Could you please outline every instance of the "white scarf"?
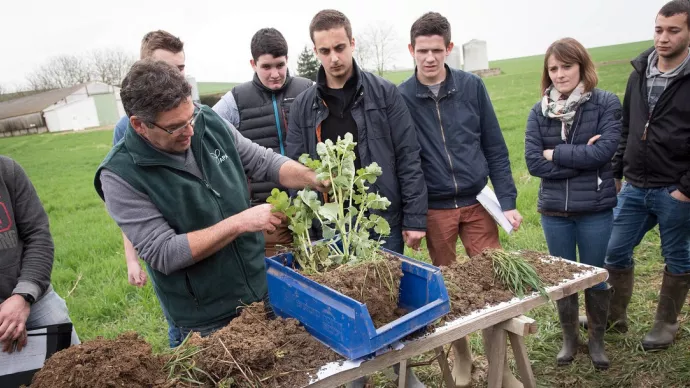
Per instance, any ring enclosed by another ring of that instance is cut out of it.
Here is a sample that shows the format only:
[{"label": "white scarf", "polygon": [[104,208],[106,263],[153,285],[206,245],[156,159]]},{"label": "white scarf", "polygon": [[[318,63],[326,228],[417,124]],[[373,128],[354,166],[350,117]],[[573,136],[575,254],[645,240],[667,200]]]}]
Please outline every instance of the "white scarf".
[{"label": "white scarf", "polygon": [[545,90],[542,100],[542,112],[543,116],[562,121],[561,137],[563,141],[567,140],[568,133],[571,127],[578,107],[590,99],[592,92],[584,92],[584,85],[581,81],[567,98],[563,95],[552,85]]}]

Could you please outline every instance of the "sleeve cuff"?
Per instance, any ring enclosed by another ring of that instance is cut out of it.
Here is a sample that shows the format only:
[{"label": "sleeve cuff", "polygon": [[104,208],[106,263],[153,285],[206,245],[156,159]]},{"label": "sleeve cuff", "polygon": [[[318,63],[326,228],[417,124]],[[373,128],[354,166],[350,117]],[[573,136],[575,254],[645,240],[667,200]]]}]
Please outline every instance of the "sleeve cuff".
[{"label": "sleeve cuff", "polygon": [[560,145],[557,145],[554,149],[554,151],[552,155],[552,162],[557,165],[561,165],[560,160],[561,154],[560,149],[561,149]]},{"label": "sleeve cuff", "polygon": [[19,281],[17,285],[12,292],[12,294],[28,294],[32,296],[35,301],[37,301],[41,295],[40,287],[34,283],[29,281]]},{"label": "sleeve cuff", "polygon": [[404,230],[427,231],[427,224],[426,215],[414,214],[404,214],[403,222],[402,225],[402,229]]},{"label": "sleeve cuff", "polygon": [[498,200],[502,211],[507,211],[516,209],[516,199],[514,198],[499,198]]}]

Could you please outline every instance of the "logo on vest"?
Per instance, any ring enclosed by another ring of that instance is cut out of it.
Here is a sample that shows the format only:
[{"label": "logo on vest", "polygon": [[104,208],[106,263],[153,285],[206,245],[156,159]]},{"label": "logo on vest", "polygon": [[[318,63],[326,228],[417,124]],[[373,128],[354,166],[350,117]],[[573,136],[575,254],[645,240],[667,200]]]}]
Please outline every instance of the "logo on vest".
[{"label": "logo on vest", "polygon": [[216,161],[217,165],[219,165],[223,162],[227,160],[228,158],[227,154],[220,155],[222,154],[221,150],[217,149],[216,148],[215,152],[210,153],[211,157]]}]

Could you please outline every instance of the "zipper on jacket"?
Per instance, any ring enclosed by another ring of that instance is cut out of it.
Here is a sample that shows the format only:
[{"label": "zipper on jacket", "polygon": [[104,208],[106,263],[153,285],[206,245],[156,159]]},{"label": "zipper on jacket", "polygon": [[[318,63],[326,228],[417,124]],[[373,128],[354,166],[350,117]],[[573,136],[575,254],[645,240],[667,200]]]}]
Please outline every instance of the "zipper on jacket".
[{"label": "zipper on jacket", "polygon": [[189,293],[193,298],[195,302],[197,309],[199,308],[199,302],[192,288],[190,279],[188,273],[185,273],[185,280],[187,289]]},{"label": "zipper on jacket", "polygon": [[[577,121],[576,121],[571,129],[572,131],[572,135],[570,141],[571,146],[573,144],[576,133],[578,126],[579,123],[581,119],[582,113],[580,113],[577,117]],[[569,178],[566,178],[566,191],[565,208],[564,208],[566,212],[568,211],[569,191]]]},{"label": "zipper on jacket", "polygon": [[596,191],[599,192],[600,190],[600,182],[599,184],[600,176],[600,170],[601,169],[597,168],[597,176],[596,174],[597,179],[596,184],[597,186]]},{"label": "zipper on jacket", "polygon": [[458,187],[454,172],[452,160],[450,153],[448,152],[445,135],[443,125],[441,119],[440,107],[438,101],[439,100],[435,100],[436,108],[438,116],[441,134],[444,145],[444,149],[449,162],[450,170],[452,177],[455,189],[455,193],[454,202],[455,208],[458,208],[457,199],[458,191]]},{"label": "zipper on jacket", "polygon": [[646,141],[647,139],[647,134],[651,119],[651,117],[652,115],[650,111],[647,122],[645,124],[643,132],[641,139],[642,141]]},{"label": "zipper on jacket", "polygon": [[276,125],[277,130],[278,134],[279,144],[280,151],[283,156],[285,155],[285,151],[283,142],[282,133],[282,127],[281,127],[279,115],[275,93],[272,93],[271,98],[272,96],[272,102],[273,106]]},{"label": "zipper on jacket", "polygon": [[216,197],[221,198],[221,194],[214,189],[213,189],[209,182],[205,179],[201,179],[201,181],[205,184],[206,188],[212,192]]},{"label": "zipper on jacket", "polygon": [[[257,298],[255,290],[251,286],[248,281],[246,269],[244,265],[244,262],[236,246],[236,242],[232,241],[230,244],[231,248],[236,254],[237,259],[244,278],[245,283],[250,291],[255,298]],[[203,177],[202,181],[205,183],[207,188],[214,193],[217,198],[214,198],[214,201],[220,212],[224,220],[226,218],[225,214],[217,199],[221,197],[219,193],[212,188],[208,181],[206,177],[202,158],[198,161],[200,162],[199,167]]]}]

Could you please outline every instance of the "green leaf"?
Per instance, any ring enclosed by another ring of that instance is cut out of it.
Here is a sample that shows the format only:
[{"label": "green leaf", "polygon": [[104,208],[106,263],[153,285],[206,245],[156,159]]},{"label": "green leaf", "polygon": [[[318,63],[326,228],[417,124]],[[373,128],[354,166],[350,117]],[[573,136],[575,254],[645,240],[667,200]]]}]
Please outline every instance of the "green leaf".
[{"label": "green leaf", "polygon": [[332,186],[336,188],[349,188],[350,186],[350,182],[345,176],[341,175],[336,177],[335,177],[332,182]]},{"label": "green leaf", "polygon": [[388,222],[382,217],[378,217],[378,219],[374,222],[376,222],[376,226],[374,227],[374,231],[379,234],[383,236],[387,236],[390,235],[390,227]]},{"label": "green leaf", "polygon": [[375,161],[367,167],[357,170],[357,175],[361,177],[362,179],[367,181],[368,183],[372,184],[376,181],[377,177],[382,174],[382,170]]},{"label": "green leaf", "polygon": [[367,198],[367,202],[366,204],[369,209],[383,210],[387,209],[390,205],[390,201],[386,198],[374,193],[369,193]]},{"label": "green leaf", "polygon": [[318,194],[316,192],[309,189],[305,189],[298,192],[299,197],[301,201],[309,208],[316,213],[320,207],[320,202],[318,198]]},{"label": "green leaf", "polygon": [[332,228],[328,225],[322,225],[323,238],[326,239],[330,239],[334,238],[336,234],[336,230]]},{"label": "green leaf", "polygon": [[335,203],[327,203],[323,205],[318,209],[319,215],[323,218],[327,220],[332,222],[336,222],[338,217],[339,204]]},{"label": "green leaf", "polygon": [[326,154],[328,153],[327,146],[330,141],[332,145],[332,143],[330,140],[326,140],[326,143],[318,143],[317,146],[316,151],[317,149],[317,154],[323,158],[324,155],[328,155]]},{"label": "green leaf", "polygon": [[290,200],[286,192],[281,191],[275,187],[271,192],[271,196],[267,198],[266,202],[273,205],[272,212],[281,212],[286,210],[290,205]]}]

